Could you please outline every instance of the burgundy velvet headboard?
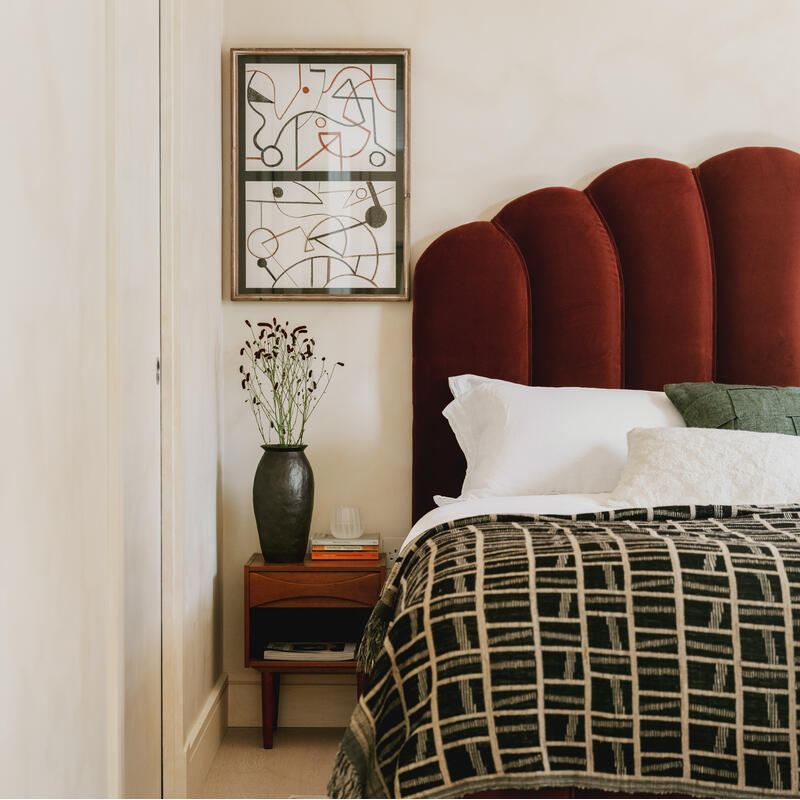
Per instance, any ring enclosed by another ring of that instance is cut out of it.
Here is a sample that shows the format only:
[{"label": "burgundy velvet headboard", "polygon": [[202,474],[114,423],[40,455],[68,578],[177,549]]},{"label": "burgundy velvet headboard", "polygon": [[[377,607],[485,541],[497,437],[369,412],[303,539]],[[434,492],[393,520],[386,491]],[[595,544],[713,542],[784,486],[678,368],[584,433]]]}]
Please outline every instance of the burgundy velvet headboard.
[{"label": "burgundy velvet headboard", "polygon": [[446,232],[429,246],[416,265],[413,322],[413,519],[433,507],[432,494],[459,495],[466,463],[441,412],[450,399],[446,377],[467,372],[534,385],[660,389],[667,382],[712,380],[759,384],[800,385],[800,154],[785,149],[752,147],[733,150],[708,159],[695,169],[663,159],[634,159],[606,170],[583,191],[559,187],[538,190],[510,202],[490,222],[473,222]]}]

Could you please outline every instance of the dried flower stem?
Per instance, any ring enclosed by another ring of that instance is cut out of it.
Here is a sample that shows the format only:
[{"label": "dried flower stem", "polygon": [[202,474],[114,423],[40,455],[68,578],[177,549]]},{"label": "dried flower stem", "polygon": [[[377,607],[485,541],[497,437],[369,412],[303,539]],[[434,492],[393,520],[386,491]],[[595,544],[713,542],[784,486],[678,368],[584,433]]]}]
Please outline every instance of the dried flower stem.
[{"label": "dried flower stem", "polygon": [[240,352],[246,363],[240,366],[242,388],[246,391],[262,440],[266,444],[272,443],[273,431],[279,445],[288,446],[302,444],[307,422],[327,390],[337,366],[345,366],[341,361],[329,368],[325,357],[319,358],[314,354],[315,340],[309,336],[306,325],[297,326],[291,330],[273,318],[272,322],[258,323],[255,327],[246,319],[252,339],[247,339]]}]

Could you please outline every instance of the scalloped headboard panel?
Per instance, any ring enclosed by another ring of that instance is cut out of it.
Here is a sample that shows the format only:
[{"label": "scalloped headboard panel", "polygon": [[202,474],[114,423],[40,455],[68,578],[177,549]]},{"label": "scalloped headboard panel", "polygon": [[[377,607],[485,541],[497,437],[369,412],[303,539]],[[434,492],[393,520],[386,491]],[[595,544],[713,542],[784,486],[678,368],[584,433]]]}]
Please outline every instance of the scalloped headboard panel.
[{"label": "scalloped headboard panel", "polygon": [[625,162],[603,172],[583,192],[567,188],[543,188],[508,203],[491,222],[473,222],[446,232],[430,245],[416,265],[413,320],[413,519],[433,507],[433,494],[459,495],[465,461],[441,412],[450,399],[446,377],[467,372],[529,384],[660,389],[667,382],[714,380],[758,384],[800,385],[800,154],[785,149],[752,147],[733,150],[711,158],[695,168],[657,158]]}]

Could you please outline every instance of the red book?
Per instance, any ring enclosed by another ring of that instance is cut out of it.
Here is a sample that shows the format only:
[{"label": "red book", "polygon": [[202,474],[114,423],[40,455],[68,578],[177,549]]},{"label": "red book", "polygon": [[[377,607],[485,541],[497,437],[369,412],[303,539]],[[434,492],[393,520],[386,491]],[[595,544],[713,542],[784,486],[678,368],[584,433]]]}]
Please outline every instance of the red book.
[{"label": "red book", "polygon": [[376,551],[350,551],[344,552],[324,551],[312,550],[311,556],[312,560],[365,560],[378,561],[380,554]]}]

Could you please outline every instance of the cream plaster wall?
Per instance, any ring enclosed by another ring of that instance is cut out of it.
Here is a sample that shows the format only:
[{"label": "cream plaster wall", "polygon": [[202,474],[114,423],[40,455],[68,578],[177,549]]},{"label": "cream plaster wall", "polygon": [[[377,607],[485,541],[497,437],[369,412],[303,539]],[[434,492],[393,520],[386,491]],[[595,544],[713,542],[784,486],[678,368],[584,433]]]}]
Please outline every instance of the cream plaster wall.
[{"label": "cream plaster wall", "polygon": [[[229,112],[227,47],[411,47],[411,256],[414,261],[437,234],[460,223],[490,216],[506,201],[527,191],[556,183],[582,188],[597,172],[622,160],[654,155],[694,164],[716,152],[742,145],[800,146],[800,4],[791,0],[675,0],[656,2],[633,0],[426,0],[293,0],[225,0],[223,165],[225,236],[229,236]],[[308,455],[317,477],[314,529],[325,528],[331,507],[338,503],[361,505],[368,528],[381,531],[390,543],[401,540],[410,526],[411,410],[410,361],[411,303],[225,302],[223,306],[224,423],[223,498],[224,550],[224,668],[232,675],[231,722],[244,722],[257,695],[242,665],[242,564],[258,546],[250,502],[252,476],[260,454],[257,432],[241,397],[236,374],[244,320],[276,316],[310,325],[322,350],[348,364],[335,380],[308,432]],[[281,707],[282,721],[306,718],[290,703]]]}]

